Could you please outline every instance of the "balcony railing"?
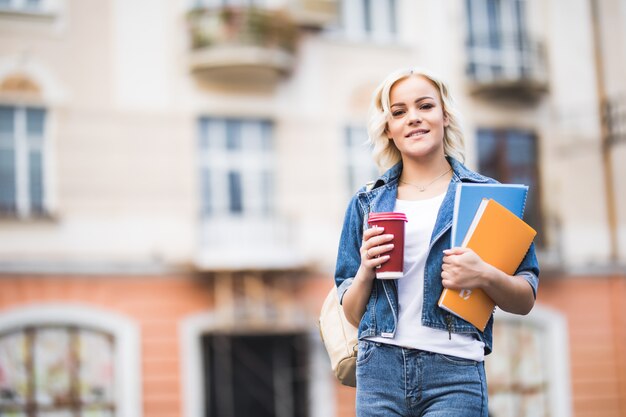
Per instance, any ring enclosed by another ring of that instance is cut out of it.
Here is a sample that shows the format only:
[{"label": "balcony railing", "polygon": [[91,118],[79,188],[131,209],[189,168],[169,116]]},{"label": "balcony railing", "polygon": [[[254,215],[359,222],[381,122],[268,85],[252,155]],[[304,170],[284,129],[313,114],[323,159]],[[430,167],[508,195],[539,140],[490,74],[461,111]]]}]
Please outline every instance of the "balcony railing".
[{"label": "balcony railing", "polygon": [[532,41],[525,37],[515,36],[472,36],[467,45],[468,60],[467,65],[467,73],[470,80],[470,93],[487,98],[502,98],[525,101],[535,101],[542,97],[548,90],[547,70],[543,45],[539,42]]},{"label": "balcony railing", "polygon": [[241,217],[233,216],[229,217],[208,218],[201,221],[199,232],[199,250],[196,257],[196,266],[202,270],[237,270],[246,269],[263,270],[288,269],[301,267],[303,263],[302,257],[297,250],[293,227],[287,220],[263,217]]},{"label": "balcony railing", "polygon": [[214,9],[195,9],[188,13],[188,20],[191,42],[190,67],[193,72],[209,80],[223,84],[256,84],[263,85],[274,84],[280,77],[289,73],[293,66],[298,32],[297,27],[288,15],[279,11],[250,8],[225,8]]}]

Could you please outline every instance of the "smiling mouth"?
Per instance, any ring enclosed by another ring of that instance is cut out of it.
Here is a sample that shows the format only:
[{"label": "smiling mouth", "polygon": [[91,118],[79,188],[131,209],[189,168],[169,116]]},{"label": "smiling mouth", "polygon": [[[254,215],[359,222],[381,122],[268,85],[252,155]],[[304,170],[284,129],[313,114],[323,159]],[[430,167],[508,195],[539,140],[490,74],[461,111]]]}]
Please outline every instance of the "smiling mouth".
[{"label": "smiling mouth", "polygon": [[429,132],[429,130],[425,129],[417,129],[410,132],[404,137],[408,138],[415,137],[425,134]]}]

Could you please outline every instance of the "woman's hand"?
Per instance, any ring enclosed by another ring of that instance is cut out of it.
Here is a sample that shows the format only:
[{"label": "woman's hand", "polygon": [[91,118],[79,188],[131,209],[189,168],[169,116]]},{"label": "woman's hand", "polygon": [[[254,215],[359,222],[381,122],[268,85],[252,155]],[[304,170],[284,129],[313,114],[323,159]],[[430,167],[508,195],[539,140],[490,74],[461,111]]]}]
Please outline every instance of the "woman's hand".
[{"label": "woman's hand", "polygon": [[390,255],[384,255],[393,248],[393,244],[389,243],[393,240],[393,235],[389,234],[384,234],[384,228],[380,227],[373,227],[364,231],[362,244],[360,248],[361,263],[352,284],[344,294],[342,306],[347,319],[353,326],[358,327],[370,296],[375,276],[375,271],[378,266],[388,261]]},{"label": "woman's hand", "polygon": [[471,249],[457,247],[444,251],[443,263],[441,276],[443,287],[455,290],[481,288],[493,300],[500,309],[511,313],[524,315],[530,312],[536,300],[531,285],[520,275],[508,275],[495,267],[485,262]]},{"label": "woman's hand", "polygon": [[485,278],[493,267],[485,262],[472,250],[467,248],[456,247],[444,251],[442,271],[442,285],[446,288],[455,290],[481,288],[487,283]]},{"label": "woman's hand", "polygon": [[361,261],[361,270],[366,271],[363,277],[373,280],[375,276],[375,269],[387,261],[388,261],[389,257],[386,253],[392,250],[394,246],[391,242],[394,236],[390,234],[383,234],[385,228],[381,227],[373,227],[364,231],[363,236],[363,241],[360,249]]}]

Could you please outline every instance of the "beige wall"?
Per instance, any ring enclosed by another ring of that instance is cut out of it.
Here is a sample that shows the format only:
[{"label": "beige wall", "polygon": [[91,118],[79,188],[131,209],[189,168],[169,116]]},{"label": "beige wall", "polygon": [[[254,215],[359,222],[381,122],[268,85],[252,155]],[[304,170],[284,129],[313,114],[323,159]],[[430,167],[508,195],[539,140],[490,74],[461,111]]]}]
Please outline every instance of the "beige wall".
[{"label": "beige wall", "polygon": [[[365,123],[370,90],[393,68],[412,65],[425,66],[440,72],[453,88],[467,127],[468,166],[476,168],[475,130],[479,127],[519,127],[536,130],[539,139],[542,204],[545,220],[546,259],[561,258],[571,268],[607,261],[609,249],[595,75],[588,1],[580,0],[528,1],[530,31],[545,42],[548,53],[549,92],[538,105],[507,108],[469,96],[464,71],[465,16],[463,2],[401,1],[399,21],[405,29],[397,45],[377,45],[349,41],[337,34],[307,34],[301,41],[294,72],[270,92],[233,92],[210,89],[189,71],[184,2],[68,1],[62,2],[59,16],[43,22],[4,16],[0,39],[0,65],[22,68],[44,87],[44,105],[48,105],[52,144],[51,189],[55,220],[43,223],[4,222],[0,246],[0,259],[89,259],[186,264],[195,258],[198,238],[197,223],[196,119],[203,115],[216,115],[267,118],[275,122],[277,210],[292,222],[301,260],[331,269],[341,222],[348,197],[345,188],[343,130],[348,123]],[[616,68],[624,65],[620,54],[609,54],[607,78],[611,91],[622,89]],[[623,141],[614,151],[616,191],[624,190]],[[622,261],[625,255],[625,193],[617,192]],[[624,50],[621,35],[608,43],[610,51]],[[605,33],[622,21],[616,17],[606,20]],[[617,2],[604,12],[612,16]]]}]

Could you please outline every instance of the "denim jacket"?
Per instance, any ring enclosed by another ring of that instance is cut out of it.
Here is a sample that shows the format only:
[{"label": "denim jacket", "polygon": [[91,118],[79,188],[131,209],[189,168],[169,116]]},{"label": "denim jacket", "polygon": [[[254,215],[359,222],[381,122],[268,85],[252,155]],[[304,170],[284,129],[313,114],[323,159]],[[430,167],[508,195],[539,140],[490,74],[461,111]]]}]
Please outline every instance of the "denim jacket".
[{"label": "denim jacket", "polygon": [[[423,308],[421,321],[423,325],[432,328],[446,330],[451,333],[460,333],[471,334],[485,343],[485,355],[492,351],[492,336],[493,314],[483,332],[467,322],[438,307],[437,303],[443,288],[441,281],[443,250],[450,248],[452,218],[456,187],[458,182],[487,183],[496,183],[497,181],[471,171],[458,161],[449,157],[448,161],[453,169],[453,175],[446,194],[439,210],[430,242],[430,248],[425,267]],[[367,227],[367,219],[370,212],[385,212],[394,210],[397,194],[398,181],[402,170],[402,162],[399,162],[376,180],[373,188],[369,192],[363,186],[352,199],[346,211],[339,247],[335,275],[335,282],[338,288],[339,301],[343,302],[343,296],[352,283],[360,265],[360,247],[362,243],[363,232]],[[384,280],[374,279],[371,294],[358,329],[359,339],[372,336],[391,338],[395,336],[399,306],[396,280]],[[539,269],[533,243],[516,272],[530,284],[536,297]]]}]

